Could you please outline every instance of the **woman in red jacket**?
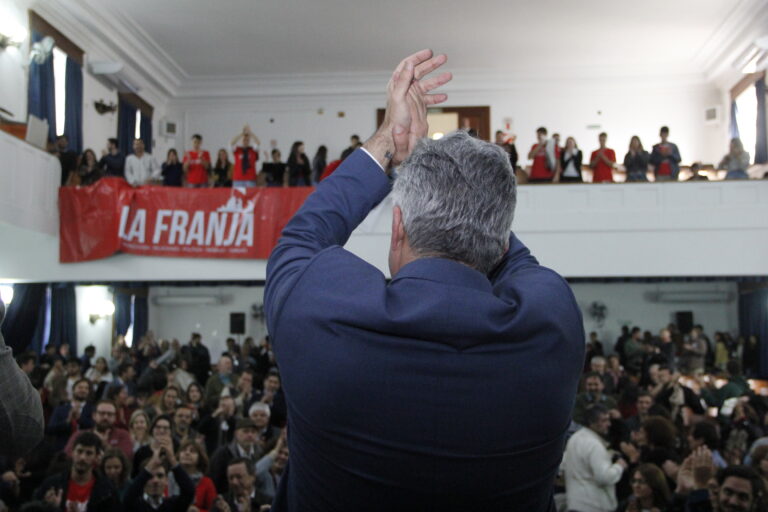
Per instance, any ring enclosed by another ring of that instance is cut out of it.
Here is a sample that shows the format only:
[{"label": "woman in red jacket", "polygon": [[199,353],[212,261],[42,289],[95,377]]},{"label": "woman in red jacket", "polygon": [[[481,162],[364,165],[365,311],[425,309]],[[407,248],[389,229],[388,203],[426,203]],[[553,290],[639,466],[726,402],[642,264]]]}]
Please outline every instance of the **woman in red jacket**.
[{"label": "woman in red jacket", "polygon": [[185,470],[196,487],[195,495],[195,499],[188,512],[192,512],[195,508],[200,512],[209,512],[217,495],[216,489],[212,480],[203,474],[207,471],[208,461],[207,456],[203,448],[193,440],[188,440],[181,444],[179,450],[179,461],[183,469]]}]

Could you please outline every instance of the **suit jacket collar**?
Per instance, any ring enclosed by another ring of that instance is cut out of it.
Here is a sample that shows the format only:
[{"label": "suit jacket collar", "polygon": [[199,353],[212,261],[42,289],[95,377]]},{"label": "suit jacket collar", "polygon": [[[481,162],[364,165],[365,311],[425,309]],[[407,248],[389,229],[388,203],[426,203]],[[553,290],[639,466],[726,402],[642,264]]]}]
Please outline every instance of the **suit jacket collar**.
[{"label": "suit jacket collar", "polygon": [[408,278],[429,280],[457,286],[461,286],[485,292],[492,293],[492,286],[487,277],[480,272],[464,264],[449,259],[432,257],[433,258],[420,258],[402,267],[393,279],[393,283],[399,280]]}]

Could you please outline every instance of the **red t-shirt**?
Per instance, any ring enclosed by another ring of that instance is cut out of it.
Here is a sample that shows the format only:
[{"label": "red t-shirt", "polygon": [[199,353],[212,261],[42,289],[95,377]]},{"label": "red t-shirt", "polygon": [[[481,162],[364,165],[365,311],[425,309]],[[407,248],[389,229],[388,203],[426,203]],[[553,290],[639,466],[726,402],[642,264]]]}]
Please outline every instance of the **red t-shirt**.
[{"label": "red t-shirt", "polygon": [[210,157],[209,152],[204,150],[199,152],[191,150],[184,155],[183,162],[184,164],[188,164],[187,182],[190,184],[208,184],[208,176],[205,163],[210,163]]},{"label": "red t-shirt", "polygon": [[672,170],[670,165],[668,161],[665,160],[660,163],[657,170],[657,175],[664,176],[671,176],[672,174]]},{"label": "red t-shirt", "polygon": [[[593,183],[606,182],[613,182],[612,169],[614,168],[601,159],[599,159],[593,170]],[[616,158],[614,150],[606,147],[603,151],[604,156],[613,162],[616,162]],[[594,160],[600,150],[592,151],[590,162]]]},{"label": "red t-shirt", "polygon": [[88,504],[95,481],[93,477],[86,484],[82,485],[78,484],[73,480],[68,480],[67,498],[65,510],[71,510],[70,506],[75,506],[78,512],[85,512]]},{"label": "red t-shirt", "polygon": [[331,162],[326,166],[319,180],[320,181],[324,180],[332,174],[341,164],[344,161],[340,159]]},{"label": "red t-shirt", "polygon": [[[554,175],[554,170],[547,167],[547,162],[546,151],[544,151],[535,155],[531,168],[530,179],[552,179]],[[560,158],[560,147],[555,147],[556,160]],[[532,151],[538,144],[534,144],[531,148]]]},{"label": "red t-shirt", "polygon": [[[256,181],[256,163],[259,157],[258,152],[252,147],[245,148],[237,146],[233,151],[234,156],[233,175],[232,177],[233,181]],[[248,166],[244,173],[243,171],[243,153],[247,150],[248,154],[247,160]]]}]

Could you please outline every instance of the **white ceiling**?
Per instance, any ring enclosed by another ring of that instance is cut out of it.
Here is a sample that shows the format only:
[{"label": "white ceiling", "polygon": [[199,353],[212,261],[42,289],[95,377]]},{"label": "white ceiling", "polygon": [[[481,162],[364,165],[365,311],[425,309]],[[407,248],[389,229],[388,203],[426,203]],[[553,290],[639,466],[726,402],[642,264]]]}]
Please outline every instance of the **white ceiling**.
[{"label": "white ceiling", "polygon": [[463,0],[361,0],[223,0],[216,2],[197,0],[103,0],[98,4],[103,15],[115,10],[122,14],[135,33],[137,25],[188,77],[367,71],[391,70],[399,57],[426,46],[449,55],[452,69],[477,69],[505,71],[540,69],[633,67],[648,73],[701,72],[702,63],[716,50],[710,42],[736,8],[755,5],[755,0]]}]

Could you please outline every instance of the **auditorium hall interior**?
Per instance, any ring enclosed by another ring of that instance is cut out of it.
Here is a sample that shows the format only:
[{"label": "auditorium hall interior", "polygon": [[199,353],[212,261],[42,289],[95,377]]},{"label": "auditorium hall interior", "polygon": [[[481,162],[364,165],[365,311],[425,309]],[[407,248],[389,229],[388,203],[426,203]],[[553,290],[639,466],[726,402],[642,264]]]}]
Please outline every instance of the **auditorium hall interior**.
[{"label": "auditorium hall interior", "polygon": [[[548,468],[546,497],[558,511],[706,510],[695,494],[725,500],[730,479],[750,483],[754,471],[768,484],[768,122],[768,0],[558,0],[392,1],[0,0],[0,339],[12,349],[10,373],[20,368],[44,417],[39,440],[23,452],[0,449],[0,510],[99,512],[112,509],[242,512],[303,510],[310,501],[324,510],[382,510],[453,510],[474,495],[480,510],[501,510],[482,500],[512,496],[482,472],[519,479],[518,468],[491,471],[479,461],[497,449],[506,455],[546,439],[562,442]],[[482,247],[433,248],[464,243],[467,225],[492,238],[495,203],[513,220],[490,267],[462,257]],[[579,473],[578,449],[585,432],[597,432],[608,470],[597,483]],[[421,186],[447,161],[466,166],[446,188],[408,196],[405,183]],[[503,403],[531,420],[509,440],[494,437],[506,415]],[[450,201],[489,200],[476,219],[453,220]],[[557,384],[545,375],[572,349],[579,372]],[[559,412],[541,413],[525,393],[548,397],[566,395]],[[705,453],[711,470],[709,496],[691,470]],[[484,172],[491,153],[506,171],[510,190]],[[543,502],[530,490],[513,498],[533,511]],[[84,463],[89,431],[98,434],[97,458]],[[413,145],[397,143],[405,110]],[[477,478],[450,473],[466,457]],[[497,368],[516,349],[528,362]],[[452,407],[455,419],[428,431]],[[486,156],[453,158],[460,147]],[[526,383],[508,386],[518,365]],[[540,335],[552,350],[529,346]],[[600,406],[611,425],[600,432]],[[443,374],[448,359],[464,362]],[[448,395],[429,387],[437,378]],[[479,365],[495,349],[499,359]]]}]

